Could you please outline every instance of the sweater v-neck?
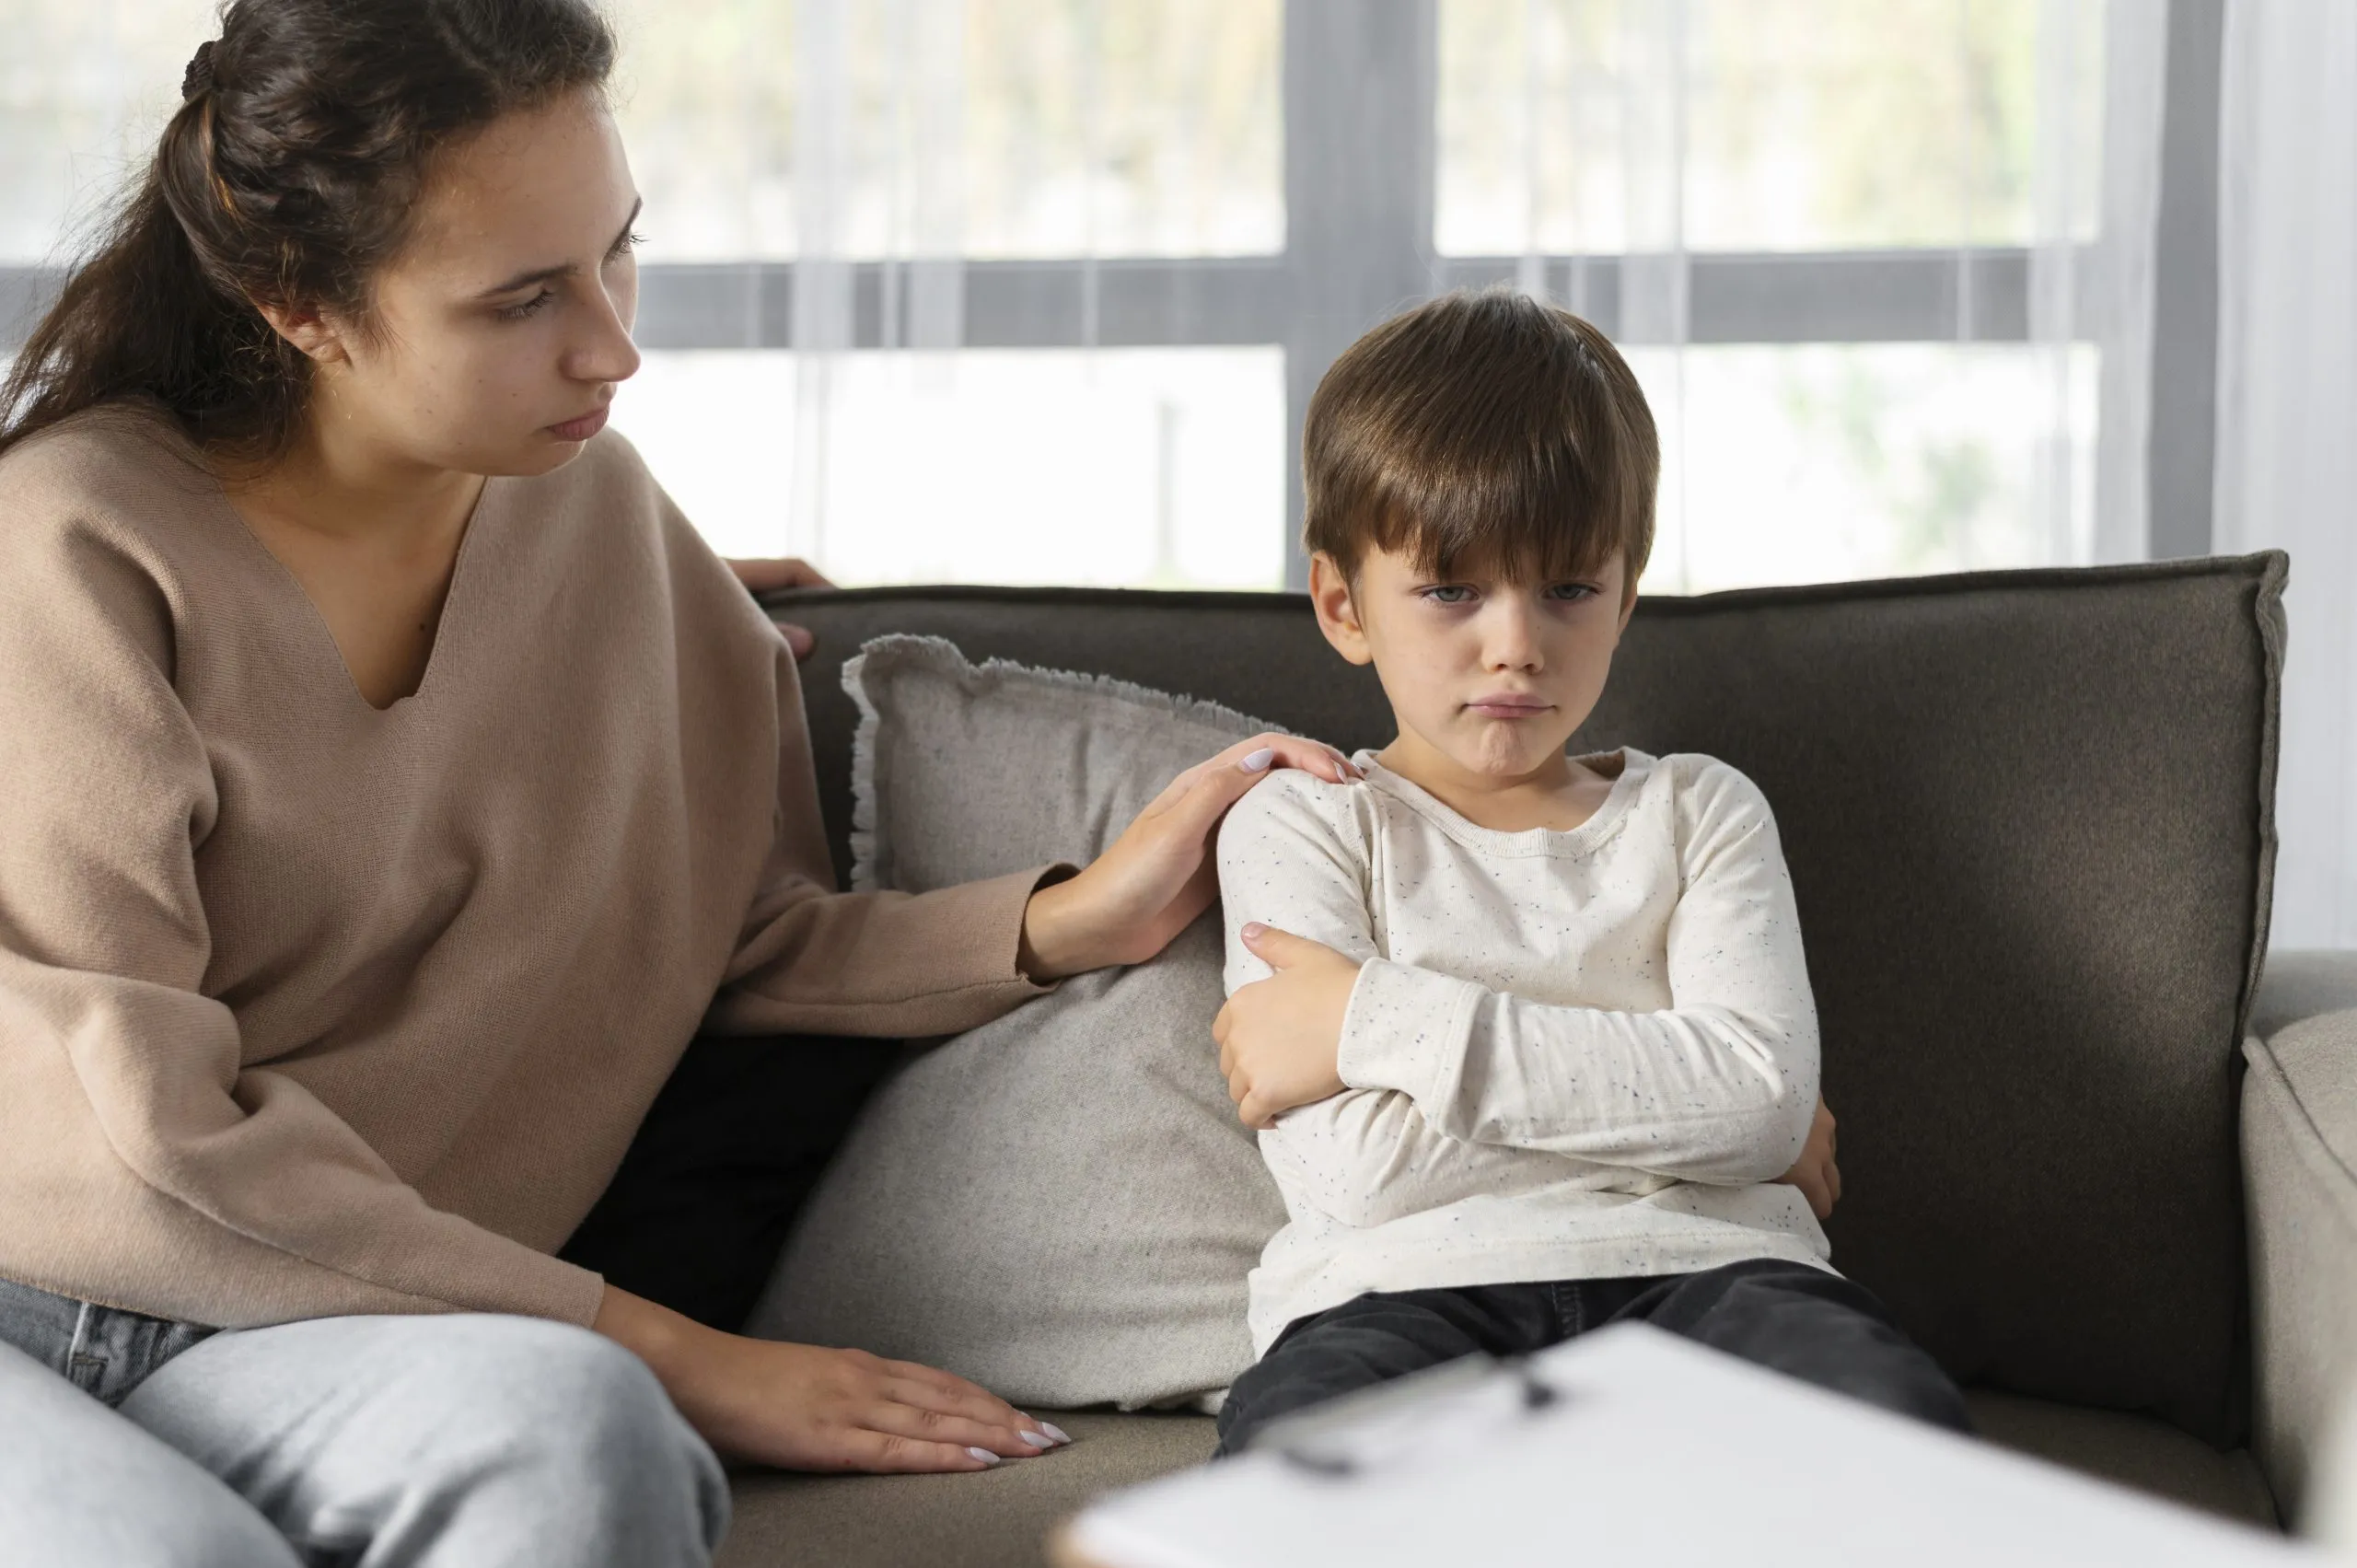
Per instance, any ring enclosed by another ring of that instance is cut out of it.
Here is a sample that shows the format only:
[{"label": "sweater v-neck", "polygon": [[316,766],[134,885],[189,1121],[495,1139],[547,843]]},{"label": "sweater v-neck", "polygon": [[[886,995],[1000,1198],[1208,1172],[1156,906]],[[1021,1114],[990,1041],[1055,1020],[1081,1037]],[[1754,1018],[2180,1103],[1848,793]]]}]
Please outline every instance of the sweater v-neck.
[{"label": "sweater v-neck", "polygon": [[462,628],[470,558],[481,552],[476,545],[495,514],[494,495],[505,496],[506,488],[499,476],[487,476],[463,525],[425,661],[414,688],[381,707],[368,700],[326,616],[295,571],[273,551],[229,497],[226,486],[206,467],[210,493],[237,532],[267,563],[263,568],[301,605],[296,618],[303,621],[341,679],[342,691],[361,714],[387,722],[419,711],[425,699],[447,683],[445,669],[456,656],[451,646],[455,633]]}]

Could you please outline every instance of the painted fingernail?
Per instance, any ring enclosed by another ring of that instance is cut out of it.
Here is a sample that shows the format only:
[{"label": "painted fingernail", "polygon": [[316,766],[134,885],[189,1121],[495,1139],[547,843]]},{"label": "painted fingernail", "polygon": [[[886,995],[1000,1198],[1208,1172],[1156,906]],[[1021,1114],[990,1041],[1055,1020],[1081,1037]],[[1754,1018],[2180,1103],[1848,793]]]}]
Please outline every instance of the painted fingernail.
[{"label": "painted fingernail", "polygon": [[965,1451],[972,1458],[989,1466],[995,1467],[1002,1462],[1001,1457],[987,1449],[978,1446],[969,1446]]},{"label": "painted fingernail", "polygon": [[1274,757],[1274,750],[1271,748],[1262,748],[1248,754],[1237,762],[1238,770],[1248,772],[1258,772],[1265,771],[1271,766]]},{"label": "painted fingernail", "polygon": [[1054,1446],[1054,1439],[1041,1432],[1021,1428],[1018,1432],[1019,1438],[1027,1444],[1036,1448],[1045,1448]]},{"label": "painted fingernail", "polygon": [[1058,1444],[1069,1444],[1074,1441],[1070,1434],[1053,1423],[1042,1422],[1040,1424],[1043,1431]]}]

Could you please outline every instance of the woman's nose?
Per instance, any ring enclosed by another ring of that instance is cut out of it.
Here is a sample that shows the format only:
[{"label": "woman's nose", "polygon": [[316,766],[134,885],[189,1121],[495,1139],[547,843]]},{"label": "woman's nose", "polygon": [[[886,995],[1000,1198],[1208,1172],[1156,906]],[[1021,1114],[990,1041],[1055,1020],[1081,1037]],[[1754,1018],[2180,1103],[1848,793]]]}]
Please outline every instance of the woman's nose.
[{"label": "woman's nose", "polygon": [[570,379],[587,382],[620,382],[633,375],[644,359],[631,334],[626,302],[613,298],[599,291],[595,296],[598,308],[587,313],[582,338],[568,349],[563,367]]}]

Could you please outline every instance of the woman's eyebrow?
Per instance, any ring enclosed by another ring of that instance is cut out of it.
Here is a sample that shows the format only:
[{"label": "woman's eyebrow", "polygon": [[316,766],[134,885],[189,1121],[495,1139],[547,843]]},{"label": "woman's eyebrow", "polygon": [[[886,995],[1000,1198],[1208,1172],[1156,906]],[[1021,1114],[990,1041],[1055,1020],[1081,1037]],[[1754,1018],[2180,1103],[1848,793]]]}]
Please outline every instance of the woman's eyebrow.
[{"label": "woman's eyebrow", "polygon": [[[477,298],[488,298],[555,279],[572,276],[579,271],[576,263],[569,262],[521,273],[480,293]],[[629,215],[609,248],[609,252],[619,247],[629,235],[643,208],[643,197],[634,202]]]}]

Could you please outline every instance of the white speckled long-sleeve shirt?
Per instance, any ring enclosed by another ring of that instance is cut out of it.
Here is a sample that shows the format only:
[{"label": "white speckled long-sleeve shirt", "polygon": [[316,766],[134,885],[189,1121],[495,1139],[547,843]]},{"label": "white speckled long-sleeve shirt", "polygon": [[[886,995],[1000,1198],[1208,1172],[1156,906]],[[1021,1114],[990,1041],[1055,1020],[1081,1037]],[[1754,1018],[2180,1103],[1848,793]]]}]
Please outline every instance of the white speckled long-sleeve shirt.
[{"label": "white speckled long-sleeve shirt", "polygon": [[1742,772],[1704,755],[1654,758],[1631,749],[1590,763],[1618,776],[1595,816],[1572,830],[1498,831],[1479,827],[1363,752],[1365,783],[1334,785],[1296,771],[1273,774],[1230,811],[1218,842],[1230,993],[1271,972],[1239,940],[1250,920],[1310,937],[1363,961],[1341,1036],[1341,1095],[1285,1113],[1260,1142],[1290,1214],[1250,1278],[1251,1331],[1263,1353],[1287,1323],[1371,1291],[1668,1274],[1768,1257],[1829,1267],[1829,1247],[1798,1189],[1772,1183],[1802,1153],[1818,1094],[1818,1034],[1790,880],[1766,798]]}]

